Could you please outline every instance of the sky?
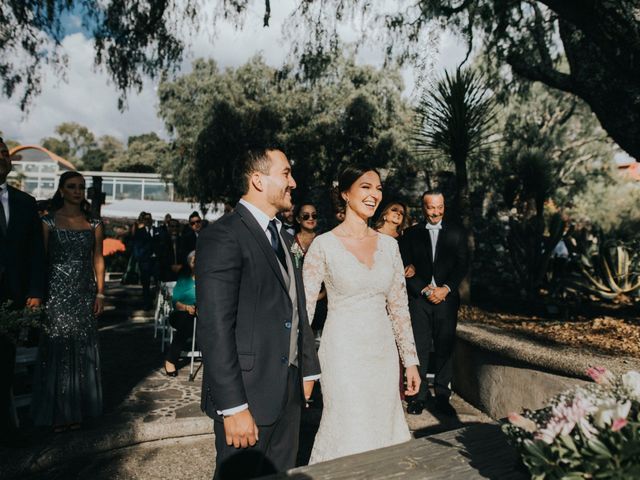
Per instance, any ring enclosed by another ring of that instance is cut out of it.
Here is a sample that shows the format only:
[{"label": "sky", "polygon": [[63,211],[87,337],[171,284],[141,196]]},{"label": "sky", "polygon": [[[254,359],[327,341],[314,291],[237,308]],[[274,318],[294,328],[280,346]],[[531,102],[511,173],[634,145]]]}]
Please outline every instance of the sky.
[{"label": "sky", "polygon": [[[42,138],[53,135],[56,126],[64,122],[76,122],[89,128],[96,136],[111,135],[124,142],[131,135],[153,132],[164,138],[169,138],[162,121],[157,115],[156,82],[147,79],[141,92],[129,92],[127,109],[121,113],[117,107],[118,93],[105,72],[95,68],[93,44],[83,31],[79,17],[69,15],[65,18],[66,34],[61,46],[70,59],[64,80],[60,78],[50,69],[43,69],[42,94],[38,95],[27,113],[19,111],[18,98],[0,97],[0,118],[4,119],[0,127],[5,138],[17,141],[22,144],[38,144]],[[250,12],[242,30],[238,31],[229,23],[218,24],[215,38],[205,31],[194,35],[178,74],[188,72],[194,58],[213,58],[220,67],[238,67],[260,52],[268,64],[278,68],[286,59],[291,45],[282,41],[282,25],[294,4],[294,0],[272,2],[271,27],[262,28],[262,11]],[[450,33],[440,35],[438,47],[427,53],[432,62],[431,73],[435,74],[454,67],[464,58],[465,46]],[[372,45],[358,53],[358,62],[380,66],[383,58],[380,46]],[[417,93],[415,70],[405,67],[403,74],[406,86],[404,95],[413,99]],[[355,30],[345,27],[345,36],[355,38]]]}]

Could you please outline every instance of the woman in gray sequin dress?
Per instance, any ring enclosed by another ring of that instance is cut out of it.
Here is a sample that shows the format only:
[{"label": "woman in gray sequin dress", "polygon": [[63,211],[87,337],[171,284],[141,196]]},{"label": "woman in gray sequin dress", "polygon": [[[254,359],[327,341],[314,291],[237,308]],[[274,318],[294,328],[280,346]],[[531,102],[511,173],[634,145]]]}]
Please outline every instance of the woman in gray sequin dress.
[{"label": "woman in gray sequin dress", "polygon": [[48,292],[45,307],[47,318],[47,327],[39,346],[33,389],[32,415],[36,425],[54,426],[56,431],[77,427],[87,417],[99,416],[102,412],[102,392],[99,353],[97,339],[96,316],[103,312],[104,260],[102,254],[103,226],[100,220],[91,219],[88,214],[88,203],[85,198],[85,181],[81,174],[74,172],[66,172],[60,177],[59,188],[52,201],[52,212],[42,218],[44,235],[48,256]]}]

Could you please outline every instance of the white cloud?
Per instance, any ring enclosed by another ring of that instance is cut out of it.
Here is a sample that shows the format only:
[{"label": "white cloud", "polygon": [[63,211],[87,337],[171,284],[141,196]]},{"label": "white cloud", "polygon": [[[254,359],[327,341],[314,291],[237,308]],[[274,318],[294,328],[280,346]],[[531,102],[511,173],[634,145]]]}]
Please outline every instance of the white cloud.
[{"label": "white cloud", "polygon": [[[55,126],[63,122],[74,121],[86,126],[98,136],[108,134],[125,141],[128,136],[153,131],[164,137],[167,136],[161,120],[156,115],[157,100],[154,81],[146,81],[140,93],[130,92],[128,96],[128,108],[123,113],[117,110],[118,91],[109,82],[106,72],[93,68],[94,54],[92,41],[79,32],[66,37],[63,42],[63,49],[70,59],[65,81],[57,78],[52,70],[45,70],[41,95],[36,98],[29,112],[25,115],[19,110],[16,99],[0,98],[0,116],[5,120],[0,128],[6,137],[24,143],[38,143],[42,137],[53,135]],[[180,71],[189,72],[193,58],[203,57],[215,59],[221,67],[232,67],[241,65],[254,55],[261,53],[269,65],[279,66],[284,62],[291,46],[282,40],[282,25],[292,9],[295,2],[289,0],[280,2],[272,2],[271,27],[262,28],[262,11],[255,11],[248,15],[243,30],[237,30],[229,23],[218,23],[215,37],[203,30],[195,35]],[[433,73],[456,65],[464,56],[465,47],[451,35],[446,33],[441,36],[437,52],[431,54]],[[360,62],[381,65],[383,56],[382,47],[373,45],[362,49],[358,56]],[[403,72],[406,85],[405,95],[415,97],[415,71],[407,67]]]}]

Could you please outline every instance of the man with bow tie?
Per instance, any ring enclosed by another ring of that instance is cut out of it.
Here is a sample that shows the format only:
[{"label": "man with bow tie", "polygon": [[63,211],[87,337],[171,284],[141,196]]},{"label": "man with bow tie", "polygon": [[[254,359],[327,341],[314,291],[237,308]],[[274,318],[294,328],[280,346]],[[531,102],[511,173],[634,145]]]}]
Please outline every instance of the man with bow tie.
[{"label": "man with bow tie", "polygon": [[420,363],[420,373],[423,380],[418,395],[408,399],[408,413],[413,414],[421,413],[430,394],[426,380],[431,351],[435,377],[434,385],[436,409],[442,414],[455,415],[455,411],[449,402],[453,369],[452,357],[455,341],[459,300],[458,286],[467,273],[468,263],[467,235],[462,228],[443,220],[445,209],[444,195],[439,191],[431,190],[425,192],[422,197],[422,203],[425,220],[407,230],[400,240],[400,248],[405,266],[413,265],[416,274],[406,279],[412,325]]}]

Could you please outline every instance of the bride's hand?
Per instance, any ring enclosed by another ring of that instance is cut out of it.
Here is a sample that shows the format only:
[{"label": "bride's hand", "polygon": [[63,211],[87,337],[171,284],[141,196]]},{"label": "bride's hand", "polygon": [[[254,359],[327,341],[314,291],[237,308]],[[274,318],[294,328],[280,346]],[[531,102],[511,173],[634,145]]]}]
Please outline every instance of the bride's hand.
[{"label": "bride's hand", "polygon": [[404,395],[411,396],[417,395],[420,387],[421,381],[417,366],[413,365],[406,368],[405,371],[407,384],[407,388]]}]

